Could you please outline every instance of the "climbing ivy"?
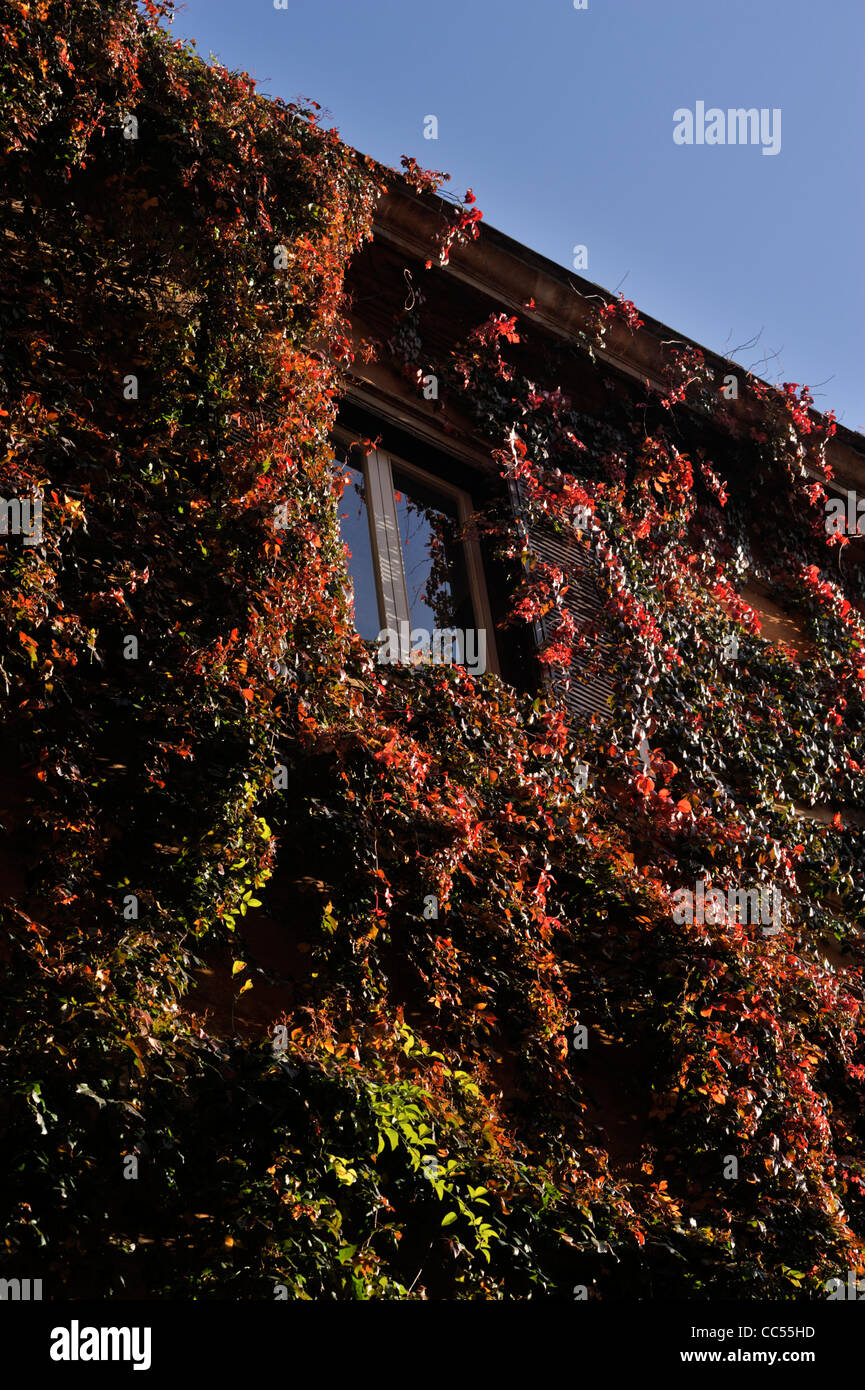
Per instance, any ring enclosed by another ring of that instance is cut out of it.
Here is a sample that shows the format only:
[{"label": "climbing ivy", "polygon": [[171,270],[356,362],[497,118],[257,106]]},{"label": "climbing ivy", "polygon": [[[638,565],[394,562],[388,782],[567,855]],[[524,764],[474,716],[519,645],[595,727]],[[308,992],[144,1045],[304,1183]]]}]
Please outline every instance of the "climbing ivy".
[{"label": "climbing ivy", "polygon": [[[745,383],[760,408],[760,428],[736,424],[698,352],[673,353],[664,394],[612,391],[604,418],[585,417],[559,384],[569,359],[592,362],[612,325],[641,326],[626,300],[593,306],[583,334],[529,381],[533,317],[496,315],[432,366],[523,490],[531,515],[566,532],[583,507],[617,643],[612,722],[573,726],[557,704],[458,668],[382,669],[352,630],[329,436],[352,355],[343,299],[345,267],[370,234],[376,193],[399,177],[425,195],[440,183],[411,162],[389,175],[320,126],[315,105],[277,101],[170,37],[170,4],[85,0],[74,7],[2,0],[2,496],[42,501],[43,534],[33,546],[7,535],[2,546],[2,1092],[5,1267],[61,1297],[455,1299],[814,1295],[827,1275],[861,1265],[861,837],[842,813],[826,827],[792,817],[794,800],[863,807],[861,579],[824,535],[819,484],[832,425],[799,388]],[[677,925],[670,901],[674,887],[765,876],[783,887],[792,917],[777,938],[734,923]],[[571,658],[563,576],[534,560],[505,505],[505,490],[485,521],[514,577],[514,620],[562,611],[545,663],[554,672]],[[274,1017],[243,1013],[264,983],[244,931],[263,903],[300,959],[289,1003]],[[627,1162],[589,1113],[606,1053],[648,1105],[637,1162]],[[809,655],[769,645],[739,591],[745,579],[761,579],[808,615]],[[189,986],[221,951],[233,962],[231,1024],[209,1018]],[[445,222],[425,269],[434,278],[480,221],[470,190]],[[394,341],[426,344],[422,296]],[[843,966],[826,961],[827,934],[844,948]],[[731,633],[740,645],[735,663],[718,656]]]}]

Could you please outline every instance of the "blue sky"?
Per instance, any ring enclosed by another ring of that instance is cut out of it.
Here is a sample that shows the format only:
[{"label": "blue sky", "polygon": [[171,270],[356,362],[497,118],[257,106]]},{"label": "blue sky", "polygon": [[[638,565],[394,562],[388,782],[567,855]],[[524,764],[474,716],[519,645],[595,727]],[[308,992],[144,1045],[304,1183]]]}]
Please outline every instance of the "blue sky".
[{"label": "blue sky", "polygon": [[[291,100],[301,95],[319,100],[346,141],[390,165],[406,154],[453,175],[449,188],[460,195],[471,185],[488,223],[567,267],[578,244],[588,247],[586,277],[633,300],[639,308],[716,351],[727,353],[757,337],[757,344],[734,354],[737,361],[771,380],[811,384],[819,409],[835,409],[842,423],[865,432],[865,193],[865,5],[862,0],[593,0],[580,12],[567,0],[288,0],[288,10],[275,10],[273,0],[188,0],[174,20],[174,34],[195,40],[199,54],[250,72],[264,92]],[[781,152],[765,156],[760,145],[675,145],[673,112],[700,102],[707,107],[781,110]],[[438,140],[424,139],[424,118],[437,116]]]}]

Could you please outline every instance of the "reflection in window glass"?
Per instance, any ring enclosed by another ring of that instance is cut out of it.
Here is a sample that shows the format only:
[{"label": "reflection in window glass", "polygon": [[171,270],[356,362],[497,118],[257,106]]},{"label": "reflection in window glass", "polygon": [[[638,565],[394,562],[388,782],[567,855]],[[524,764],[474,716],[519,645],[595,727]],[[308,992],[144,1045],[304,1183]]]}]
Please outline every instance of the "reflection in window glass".
[{"label": "reflection in window glass", "polygon": [[354,593],[354,627],[364,640],[375,641],[380,630],[379,610],[376,589],[368,511],[366,502],[363,473],[354,467],[337,462],[336,466],[348,479],[338,505],[342,539],[348,547],[348,566]]},{"label": "reflection in window glass", "polygon": [[392,471],[396,507],[402,550],[411,626],[431,631],[448,627],[471,628],[474,624],[462,548],[459,538],[459,514],[455,499],[410,477],[394,465]]}]

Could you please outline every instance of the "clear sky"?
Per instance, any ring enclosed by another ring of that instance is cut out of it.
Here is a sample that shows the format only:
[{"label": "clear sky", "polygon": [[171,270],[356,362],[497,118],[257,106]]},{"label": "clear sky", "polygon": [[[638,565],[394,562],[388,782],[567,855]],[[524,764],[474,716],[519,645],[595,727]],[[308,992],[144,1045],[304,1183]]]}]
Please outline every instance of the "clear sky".
[{"label": "clear sky", "polygon": [[[282,10],[271,0],[187,0],[174,20],[174,34],[195,40],[200,55],[249,72],[264,92],[291,100],[301,95],[320,101],[346,141],[386,163],[398,165],[403,153],[452,174],[449,188],[460,195],[471,185],[487,222],[566,267],[572,265],[575,245],[587,246],[586,278],[633,300],[641,310],[773,381],[808,383],[820,409],[835,409],[844,425],[865,432],[865,81],[865,0],[589,0],[583,11],[567,0],[293,0]],[[780,151],[772,156],[756,144],[674,144],[674,110],[697,108],[780,109]],[[424,139],[424,120],[434,114],[439,138]]]}]

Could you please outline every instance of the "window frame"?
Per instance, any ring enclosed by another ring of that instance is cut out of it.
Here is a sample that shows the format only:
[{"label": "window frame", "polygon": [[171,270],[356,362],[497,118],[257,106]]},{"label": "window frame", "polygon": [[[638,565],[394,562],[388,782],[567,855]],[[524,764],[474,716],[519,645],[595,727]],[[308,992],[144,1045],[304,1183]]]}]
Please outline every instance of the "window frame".
[{"label": "window frame", "polygon": [[471,496],[467,491],[391,451],[378,447],[364,452],[342,428],[333,432],[333,445],[347,455],[342,461],[363,473],[373,566],[381,630],[390,628],[399,635],[403,621],[412,627],[405,576],[404,555],[397,514],[392,467],[396,466],[399,471],[448,497],[456,505],[468,585],[475,622],[486,634],[486,671],[500,675],[495,639],[479,540],[468,526],[473,509]]}]

